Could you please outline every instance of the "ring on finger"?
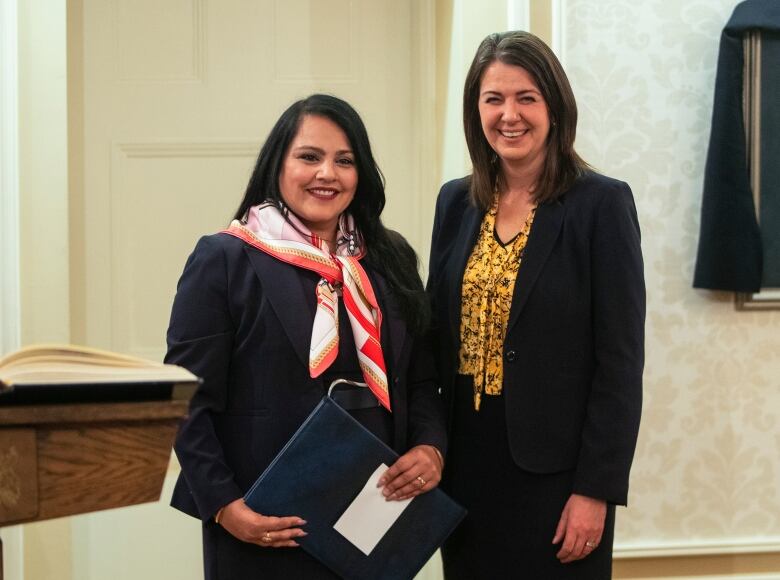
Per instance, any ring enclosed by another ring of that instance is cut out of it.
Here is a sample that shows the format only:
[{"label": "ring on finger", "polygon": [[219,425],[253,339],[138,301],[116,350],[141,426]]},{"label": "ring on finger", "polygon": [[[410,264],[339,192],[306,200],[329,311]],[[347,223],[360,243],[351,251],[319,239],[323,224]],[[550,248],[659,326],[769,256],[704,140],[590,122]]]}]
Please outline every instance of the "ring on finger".
[{"label": "ring on finger", "polygon": [[422,478],[422,476],[417,476],[416,480],[420,488],[423,488],[426,484],[427,483],[425,479]]},{"label": "ring on finger", "polygon": [[589,541],[585,541],[585,546],[589,548],[594,549],[598,546],[598,543]]},{"label": "ring on finger", "polygon": [[266,531],[261,538],[261,541],[265,542],[263,543],[268,543],[272,542],[272,538],[271,537],[270,532]]}]

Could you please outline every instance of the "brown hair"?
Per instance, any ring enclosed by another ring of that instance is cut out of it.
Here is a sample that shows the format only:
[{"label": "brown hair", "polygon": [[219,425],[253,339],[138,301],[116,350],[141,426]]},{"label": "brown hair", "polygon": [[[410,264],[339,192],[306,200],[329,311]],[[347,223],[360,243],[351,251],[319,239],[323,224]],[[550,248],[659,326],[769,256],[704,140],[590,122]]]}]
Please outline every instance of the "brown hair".
[{"label": "brown hair", "polygon": [[470,193],[473,201],[481,208],[487,209],[492,201],[495,188],[502,185],[500,181],[502,177],[499,164],[495,162],[495,153],[487,141],[482,128],[479,111],[479,99],[482,77],[486,69],[495,61],[524,68],[535,81],[547,105],[550,119],[550,130],[547,140],[545,160],[533,194],[536,201],[541,204],[555,199],[573,185],[574,181],[588,169],[588,164],[574,151],[577,117],[577,107],[571,87],[560,63],[549,47],[535,35],[521,30],[490,34],[482,41],[476,53],[466,77],[463,101],[463,119],[465,136],[473,167],[470,183]]}]

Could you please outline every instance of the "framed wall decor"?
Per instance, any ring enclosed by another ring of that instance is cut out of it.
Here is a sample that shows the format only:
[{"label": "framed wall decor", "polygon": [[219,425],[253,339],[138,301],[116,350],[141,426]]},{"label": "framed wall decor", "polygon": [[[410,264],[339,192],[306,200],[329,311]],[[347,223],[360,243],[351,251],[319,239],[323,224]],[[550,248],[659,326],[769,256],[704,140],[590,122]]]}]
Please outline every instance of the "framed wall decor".
[{"label": "framed wall decor", "polygon": [[761,290],[756,293],[735,292],[735,306],[737,310],[780,310],[780,133],[780,108],[780,34],[756,30],[746,32],[743,42],[744,54],[743,111],[746,135],[747,159],[756,217],[761,233],[763,253],[763,269]]}]

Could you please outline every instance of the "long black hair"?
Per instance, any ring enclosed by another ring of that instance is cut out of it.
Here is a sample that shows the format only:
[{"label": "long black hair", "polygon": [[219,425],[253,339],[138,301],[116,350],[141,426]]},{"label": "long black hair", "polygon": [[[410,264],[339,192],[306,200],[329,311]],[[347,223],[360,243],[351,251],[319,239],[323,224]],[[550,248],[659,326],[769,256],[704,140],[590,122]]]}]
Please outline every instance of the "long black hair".
[{"label": "long black hair", "polygon": [[384,227],[380,217],[385,204],[385,180],[373,156],[365,125],[353,107],[341,99],[330,95],[314,94],[292,104],[277,120],[261,149],[243,199],[233,218],[241,220],[251,207],[264,202],[272,202],[284,213],[291,210],[285,206],[279,186],[279,177],[291,143],[298,131],[302,119],[306,116],[319,116],[329,119],[344,131],[353,152],[358,179],[355,195],[347,210],[352,215],[365,243],[367,253],[363,259],[365,265],[378,272],[385,278],[401,309],[401,314],[412,332],[420,335],[426,328],[430,317],[428,303],[418,271],[418,258],[414,251],[401,235]]}]

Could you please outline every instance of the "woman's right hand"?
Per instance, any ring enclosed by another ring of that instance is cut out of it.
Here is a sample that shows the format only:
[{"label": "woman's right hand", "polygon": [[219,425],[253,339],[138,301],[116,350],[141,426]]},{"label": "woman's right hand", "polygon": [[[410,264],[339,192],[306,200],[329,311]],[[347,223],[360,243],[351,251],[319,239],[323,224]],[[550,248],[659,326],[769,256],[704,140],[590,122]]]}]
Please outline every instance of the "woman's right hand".
[{"label": "woman's right hand", "polygon": [[306,521],[298,517],[284,517],[264,516],[255,512],[245,504],[244,500],[240,498],[225,506],[222,511],[219,524],[231,534],[240,540],[263,547],[277,548],[284,547],[295,547],[299,545],[294,539],[308,535],[299,526],[305,525]]}]

